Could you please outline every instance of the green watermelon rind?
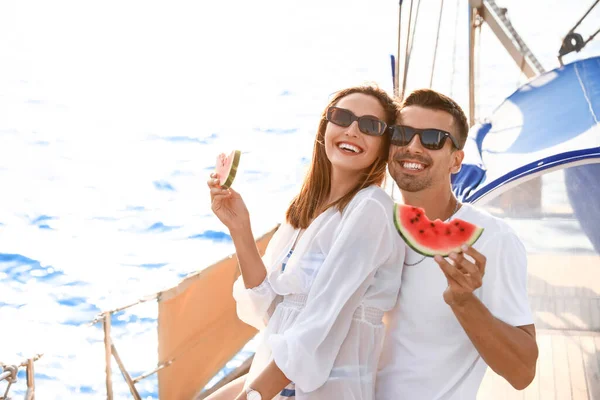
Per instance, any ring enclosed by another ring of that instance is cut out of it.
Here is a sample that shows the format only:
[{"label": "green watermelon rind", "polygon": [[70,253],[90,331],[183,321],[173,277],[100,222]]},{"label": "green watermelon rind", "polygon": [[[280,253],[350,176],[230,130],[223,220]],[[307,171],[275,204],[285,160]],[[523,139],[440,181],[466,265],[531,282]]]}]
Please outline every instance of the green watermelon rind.
[{"label": "green watermelon rind", "polygon": [[[441,252],[419,245],[415,239],[404,229],[398,217],[398,210],[401,208],[394,205],[394,223],[398,232],[408,246],[415,251],[420,254],[427,257],[433,257],[438,254],[443,257],[447,257],[452,252],[458,253],[462,252],[461,246],[457,246],[456,248],[449,249],[445,252]],[[468,239],[463,244],[471,246],[479,239],[485,228],[478,227]]]},{"label": "green watermelon rind", "polygon": [[221,186],[224,190],[230,188],[235,178],[237,171],[241,155],[241,151],[237,150],[234,151],[234,156],[232,161],[230,170],[226,180],[225,181]]}]

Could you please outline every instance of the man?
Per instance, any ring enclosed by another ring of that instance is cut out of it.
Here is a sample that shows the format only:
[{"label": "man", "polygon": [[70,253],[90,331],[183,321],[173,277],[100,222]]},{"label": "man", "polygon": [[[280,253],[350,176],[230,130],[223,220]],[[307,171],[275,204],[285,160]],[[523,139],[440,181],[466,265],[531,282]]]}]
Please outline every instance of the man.
[{"label": "man", "polygon": [[461,108],[451,98],[427,89],[412,92],[400,106],[398,125],[391,128],[392,140],[389,156],[389,172],[400,189],[404,203],[423,208],[428,218],[446,220],[456,217],[484,228],[484,233],[474,245],[448,257],[423,257],[408,248],[402,276],[402,286],[396,307],[387,317],[387,331],[377,379],[377,399],[454,400],[475,399],[487,366],[503,377],[516,389],[523,390],[533,381],[538,353],[533,322],[526,291],[527,273],[526,251],[515,233],[506,223],[468,204],[460,204],[451,191],[451,174],[459,171],[464,156],[463,147],[467,138],[468,128],[467,120]]}]

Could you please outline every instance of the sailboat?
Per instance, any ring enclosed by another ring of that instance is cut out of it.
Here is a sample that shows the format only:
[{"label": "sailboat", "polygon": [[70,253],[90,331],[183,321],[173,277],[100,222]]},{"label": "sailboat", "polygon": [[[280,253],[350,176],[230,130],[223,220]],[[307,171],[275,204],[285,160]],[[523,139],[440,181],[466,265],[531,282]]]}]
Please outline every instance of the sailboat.
[{"label": "sailboat", "polygon": [[[600,385],[589,376],[585,366],[599,358],[600,307],[600,255],[600,147],[600,56],[568,62],[550,71],[545,71],[513,27],[505,12],[492,0],[470,0],[469,105],[472,126],[462,169],[452,180],[454,192],[461,201],[476,204],[510,220],[519,226],[528,238],[542,231],[553,240],[546,247],[533,239],[529,244],[532,306],[538,308],[540,356],[539,375],[576,382],[556,389],[558,394],[581,386],[582,378],[587,393],[596,393]],[[243,351],[258,333],[237,318],[231,287],[239,274],[236,257],[234,253],[218,262],[186,277],[175,286],[114,309],[102,311],[92,323],[103,324],[107,399],[113,399],[113,359],[123,376],[134,399],[141,399],[136,383],[157,374],[160,399],[202,399],[228,382],[246,373],[252,359],[251,351]],[[503,101],[492,114],[479,121],[474,118],[476,103],[476,32],[483,23],[488,25],[522,72],[529,80]],[[116,313],[146,302],[156,302],[158,307],[158,364],[139,376],[131,376],[119,354],[119,344],[111,338],[111,320]],[[402,98],[406,84],[410,56],[411,28],[410,23],[403,41],[398,39],[398,53],[391,58],[395,93]],[[562,375],[542,360],[547,349],[559,349],[556,365],[580,358],[583,371],[573,368],[575,375]],[[573,30],[566,35],[559,52],[561,63],[566,56],[583,48],[595,35],[585,39]],[[500,381],[491,374],[483,382],[481,394],[498,392]],[[563,189],[561,199],[548,198],[544,190],[546,181]],[[264,251],[277,226],[256,239],[259,250]],[[33,398],[33,359],[17,367],[27,369],[32,385],[28,398]],[[8,365],[0,375],[0,380],[9,380],[14,374]],[[568,299],[578,304],[579,310],[569,314],[562,312],[570,307]],[[407,5],[400,1],[399,14],[406,17]],[[568,227],[569,237],[558,237],[562,232],[557,226]],[[544,391],[543,383],[537,383],[538,394]],[[392,184],[388,189],[393,197],[396,190]],[[574,276],[560,272],[575,270]],[[548,279],[547,272],[556,273]],[[563,315],[575,315],[575,320]]]},{"label": "sailboat", "polygon": [[[589,290],[588,296],[579,302],[588,301],[590,307],[599,306],[600,286],[586,281],[600,272],[600,158],[600,56],[573,61],[546,72],[511,24],[504,10],[498,7],[494,0],[470,0],[470,103],[471,127],[462,170],[452,178],[453,191],[461,201],[477,204],[514,221],[535,234],[535,229],[546,229],[556,234],[555,223],[569,225],[580,242],[575,246],[563,243],[555,248],[534,248],[529,257],[530,271],[542,275],[548,262],[552,259],[551,271],[577,269],[580,278],[570,283]],[[115,358],[134,398],[140,399],[134,384],[157,372],[160,399],[202,399],[228,382],[246,373],[252,360],[251,354],[233,368],[226,366],[258,332],[237,319],[231,288],[239,274],[236,257],[232,254],[213,265],[185,278],[177,285],[140,301],[158,301],[158,367],[134,379],[123,366],[110,335],[110,316],[126,307],[103,312],[95,321],[103,323],[105,335],[107,394],[112,399],[111,358]],[[474,123],[476,30],[482,23],[487,23],[506,50],[529,80],[512,93],[487,119]],[[594,343],[594,352],[581,357],[595,357],[600,347],[600,322],[582,314],[579,330],[563,320],[561,334],[581,335],[592,339],[582,342],[586,349]],[[579,51],[593,36],[586,41],[572,30],[566,36],[559,53],[561,63],[566,54]],[[556,202],[545,197],[543,179],[557,180],[557,173],[564,188],[564,202]],[[405,83],[401,80],[401,38],[397,55],[391,57],[396,94],[402,97]],[[546,282],[545,287],[531,295],[534,310],[542,300],[549,308],[557,305],[544,293],[551,285]],[[542,321],[537,327],[542,330],[540,353],[546,350],[552,335],[544,337],[545,332],[557,326]],[[255,240],[259,250],[264,251],[276,227]],[[486,376],[480,392],[494,392],[493,378]],[[597,376],[587,384],[587,392],[599,391]],[[404,81],[408,64],[406,51],[404,55]],[[539,365],[544,374],[547,367]],[[555,295],[561,290],[554,287]]]}]

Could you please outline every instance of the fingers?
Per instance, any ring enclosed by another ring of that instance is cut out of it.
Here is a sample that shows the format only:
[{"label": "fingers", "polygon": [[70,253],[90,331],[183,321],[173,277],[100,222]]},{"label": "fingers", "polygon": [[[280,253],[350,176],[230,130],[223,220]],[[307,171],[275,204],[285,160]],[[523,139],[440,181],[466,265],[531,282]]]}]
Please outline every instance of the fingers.
[{"label": "fingers", "polygon": [[210,174],[210,178],[211,179],[207,180],[207,184],[209,187],[210,188],[215,187],[219,187],[220,180],[218,179],[218,175],[214,173],[212,173]]},{"label": "fingers", "polygon": [[449,281],[449,285],[451,283],[450,280],[454,281],[457,284],[462,287],[467,287],[468,285],[467,279],[465,276],[465,274],[459,271],[457,267],[452,265],[446,260],[442,256],[436,255],[434,259],[440,267],[446,276]]},{"label": "fingers", "polygon": [[229,197],[232,195],[231,194],[230,190],[221,188],[222,187],[211,187],[210,192],[211,198],[215,199],[216,197],[223,198]]},{"label": "fingers", "polygon": [[473,258],[482,275],[483,275],[485,270],[486,264],[486,257],[478,251],[472,247],[470,246],[463,245],[462,248],[463,252]]},{"label": "fingers", "polygon": [[222,187],[218,186],[216,187],[211,187],[210,190],[210,194],[211,196],[226,195],[228,196],[232,193],[227,189],[223,189]]},{"label": "fingers", "polygon": [[455,266],[463,271],[472,275],[477,275],[481,273],[478,267],[464,256],[462,253],[457,253],[453,252],[449,254],[449,258],[453,260]]}]

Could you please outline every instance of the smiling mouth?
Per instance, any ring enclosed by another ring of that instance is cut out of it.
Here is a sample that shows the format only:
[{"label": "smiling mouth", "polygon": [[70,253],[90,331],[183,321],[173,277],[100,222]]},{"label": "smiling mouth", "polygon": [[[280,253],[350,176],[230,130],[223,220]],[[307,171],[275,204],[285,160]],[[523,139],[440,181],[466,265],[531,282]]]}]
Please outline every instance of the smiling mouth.
[{"label": "smiling mouth", "polygon": [[413,161],[398,161],[398,162],[402,168],[410,171],[414,171],[416,172],[421,171],[427,168],[427,165],[419,162]]},{"label": "smiling mouth", "polygon": [[350,154],[360,154],[364,152],[361,148],[355,145],[349,143],[343,142],[341,142],[337,144],[337,146],[342,152]]}]

